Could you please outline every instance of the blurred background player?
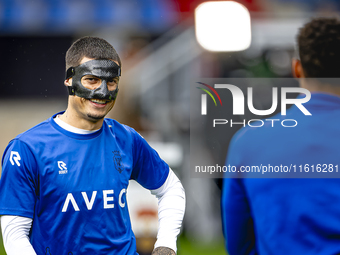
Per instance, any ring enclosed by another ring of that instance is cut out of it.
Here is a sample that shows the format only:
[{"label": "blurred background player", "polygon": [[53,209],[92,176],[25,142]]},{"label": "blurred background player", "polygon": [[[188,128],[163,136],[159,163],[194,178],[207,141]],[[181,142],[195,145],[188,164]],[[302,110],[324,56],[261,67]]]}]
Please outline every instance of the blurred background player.
[{"label": "blurred background player", "polygon": [[152,254],[176,254],[176,240],[180,230],[185,208],[185,197],[184,190],[179,180],[169,167],[136,131],[111,119],[103,119],[113,107],[119,90],[118,86],[121,73],[121,61],[115,49],[105,40],[97,37],[83,37],[73,43],[66,54],[66,78],[65,83],[69,92],[68,106],[65,112],[58,113],[44,122],[21,134],[11,141],[5,151],[2,161],[3,170],[0,186],[0,202],[1,226],[7,254],[44,254],[48,251],[52,254],[70,253],[75,254],[137,254],[135,237],[132,231],[126,200],[126,196],[129,180],[133,179],[152,192],[158,198],[159,212],[159,227],[155,249]]},{"label": "blurred background player", "polygon": [[[224,178],[222,201],[222,207],[223,229],[229,254],[339,254],[340,228],[340,208],[337,202],[340,198],[340,178],[329,178],[324,174],[314,175],[320,178],[309,178],[309,173],[301,174],[300,178],[281,178],[277,172],[277,178],[273,179],[267,178]],[[315,167],[319,164],[330,167],[335,171],[340,162],[339,136],[340,92],[340,79],[316,79],[320,78],[334,78],[339,77],[338,67],[340,63],[340,21],[334,18],[316,18],[303,26],[298,33],[297,40],[300,59],[293,60],[293,72],[300,82],[300,86],[312,92],[311,100],[303,105],[311,112],[312,116],[306,116],[294,105],[287,112],[286,116],[276,115],[273,119],[297,119],[298,125],[293,128],[286,128],[280,125],[271,127],[271,123],[260,128],[243,128],[234,136],[229,149],[226,163],[238,167],[242,166],[267,165],[276,166],[292,164],[298,166],[308,164]]]}]

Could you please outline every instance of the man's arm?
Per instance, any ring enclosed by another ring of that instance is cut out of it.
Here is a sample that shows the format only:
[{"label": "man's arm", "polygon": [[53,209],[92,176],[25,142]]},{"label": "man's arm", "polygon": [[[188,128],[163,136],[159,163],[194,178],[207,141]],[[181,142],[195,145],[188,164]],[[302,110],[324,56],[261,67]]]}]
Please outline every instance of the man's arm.
[{"label": "man's arm", "polygon": [[226,247],[230,255],[252,255],[256,254],[255,236],[253,218],[252,220],[251,210],[246,193],[243,186],[242,179],[238,178],[225,178],[223,184],[221,204],[222,212],[223,231],[226,241]]},{"label": "man's arm", "polygon": [[236,173],[225,173],[223,182],[221,203],[221,207],[223,232],[226,242],[226,248],[230,255],[252,255],[257,254],[255,230],[251,207],[246,188],[246,183],[249,179],[237,178],[242,176],[240,173],[240,166],[245,165],[249,165],[249,157],[252,153],[251,146],[249,146],[249,141],[245,135],[248,131],[254,129],[241,128],[233,137],[229,146],[227,158],[225,165],[236,166]]},{"label": "man's arm", "polygon": [[34,214],[37,180],[36,175],[37,167],[34,156],[28,146],[23,142],[17,139],[15,139],[10,142],[5,151],[2,160],[2,173],[0,183],[0,205],[1,225],[4,244],[5,249],[8,255],[26,254],[31,255],[35,255],[36,254],[29,240],[29,233],[31,229],[32,221]]},{"label": "man's arm", "polygon": [[28,237],[31,227],[32,223],[32,219],[26,217],[7,215],[2,215],[0,219],[1,219],[1,226],[3,239],[3,243],[7,254],[10,255],[23,255],[21,254],[30,255],[36,255],[36,254],[30,242]]},{"label": "man's arm", "polygon": [[157,197],[158,201],[158,208],[159,226],[156,244],[155,245],[155,249],[151,255],[171,255],[176,254],[177,247],[176,245],[177,237],[179,233],[181,228],[185,210],[185,192],[183,187],[180,181],[171,169],[169,169],[169,174],[164,184],[159,188],[155,190],[151,190],[151,193]]}]

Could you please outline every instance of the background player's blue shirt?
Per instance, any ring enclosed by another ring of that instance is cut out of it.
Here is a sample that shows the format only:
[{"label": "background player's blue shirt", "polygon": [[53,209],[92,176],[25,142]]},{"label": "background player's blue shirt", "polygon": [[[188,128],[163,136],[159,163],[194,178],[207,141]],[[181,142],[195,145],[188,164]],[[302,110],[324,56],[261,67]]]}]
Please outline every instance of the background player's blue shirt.
[{"label": "background player's blue shirt", "polygon": [[[268,255],[274,254],[278,255],[325,254],[340,254],[340,178],[306,179],[285,179],[281,178],[269,179],[231,179],[225,178],[222,197],[222,207],[223,229],[227,239],[227,249],[231,255],[253,254]],[[312,113],[312,116],[305,116],[295,105],[287,112],[287,116],[274,115],[273,119],[294,119],[298,121],[298,125],[293,128],[284,128],[277,121],[273,128],[269,122],[266,127],[256,128],[243,128],[234,136],[229,149],[228,158],[226,163],[238,167],[265,164],[276,166],[292,164],[299,165],[336,164],[340,166],[340,98],[327,94],[312,94],[311,100],[303,105]]]},{"label": "background player's blue shirt", "polygon": [[105,119],[101,129],[91,134],[76,134],[63,129],[53,120],[54,116],[22,134],[11,141],[5,151],[2,161],[2,175],[0,183],[0,215],[15,215],[33,218],[33,223],[30,235],[31,242],[37,254],[45,254],[48,250],[52,255],[74,254],[136,254],[136,247],[135,238],[131,228],[130,220],[126,200],[126,192],[130,179],[134,179],[147,189],[158,189],[165,181],[169,172],[169,167],[136,131],[111,119]]}]

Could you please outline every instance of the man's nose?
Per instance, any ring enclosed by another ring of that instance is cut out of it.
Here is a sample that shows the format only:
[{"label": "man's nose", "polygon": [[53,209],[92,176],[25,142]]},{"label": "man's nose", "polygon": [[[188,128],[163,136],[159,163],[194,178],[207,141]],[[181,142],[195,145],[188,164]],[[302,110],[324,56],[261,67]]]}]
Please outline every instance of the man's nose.
[{"label": "man's nose", "polygon": [[107,95],[109,91],[108,92],[107,83],[105,80],[102,80],[102,82],[100,86],[96,89],[95,89],[94,93],[95,91],[95,96],[99,98],[97,99],[105,98]]}]

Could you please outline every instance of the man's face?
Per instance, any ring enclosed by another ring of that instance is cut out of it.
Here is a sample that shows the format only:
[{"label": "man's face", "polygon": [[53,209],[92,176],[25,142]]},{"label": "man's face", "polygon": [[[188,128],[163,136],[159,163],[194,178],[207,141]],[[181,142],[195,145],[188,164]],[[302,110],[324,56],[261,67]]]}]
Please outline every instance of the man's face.
[{"label": "man's face", "polygon": [[[114,106],[115,100],[97,99],[87,99],[76,96],[70,96],[69,104],[73,109],[79,117],[83,118],[90,121],[95,122],[104,118],[107,114]],[[86,88],[93,90],[98,88],[102,83],[101,79],[93,75],[86,75],[81,78],[82,85]],[[114,91],[118,87],[119,77],[114,77],[114,78],[107,80],[107,89],[110,91]],[[70,86],[72,83],[72,78],[65,80],[65,85]],[[94,59],[88,58],[84,57],[80,63],[81,64]],[[115,61],[114,61],[117,65],[119,64]]]}]

